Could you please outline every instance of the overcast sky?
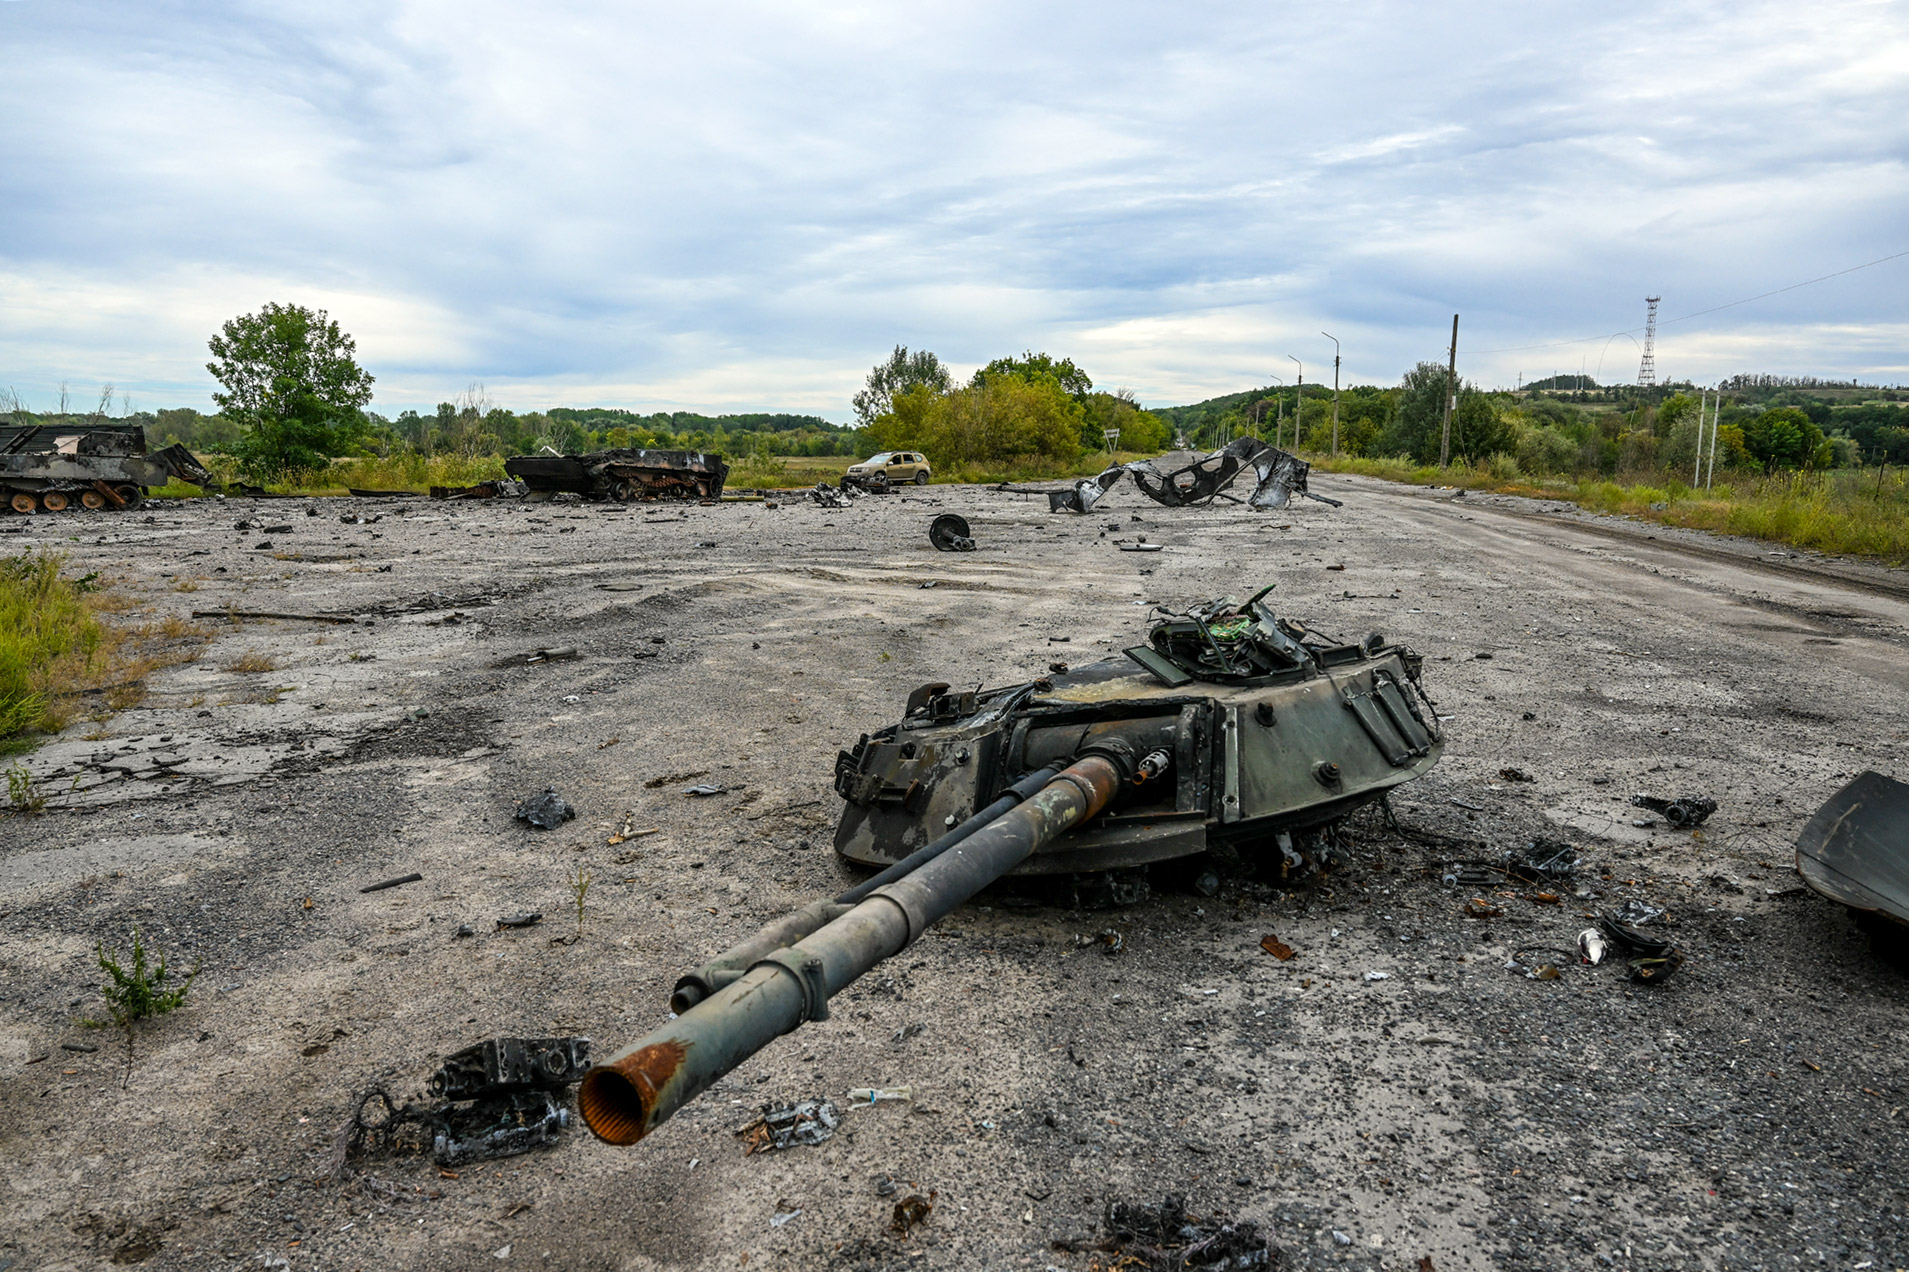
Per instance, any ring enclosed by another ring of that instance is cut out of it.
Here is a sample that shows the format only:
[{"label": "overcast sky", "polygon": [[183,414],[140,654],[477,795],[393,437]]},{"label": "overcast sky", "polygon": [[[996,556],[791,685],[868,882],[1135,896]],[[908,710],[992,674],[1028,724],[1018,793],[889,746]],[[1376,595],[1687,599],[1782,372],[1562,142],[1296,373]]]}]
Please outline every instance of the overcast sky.
[{"label": "overcast sky", "polygon": [[[896,343],[931,349],[961,370],[1026,347],[1074,357],[1102,387],[1130,386],[1151,406],[1187,402],[1285,377],[1331,380],[1332,332],[1343,344],[1345,382],[1393,382],[1418,359],[1440,360],[1457,311],[1461,373],[1489,386],[1584,368],[1605,381],[1635,380],[1647,293],[1670,319],[1909,250],[1909,6],[1899,3],[1140,4],[550,3],[88,3],[0,1],[0,383],[45,410],[64,379],[88,407],[109,380],[141,407],[210,404],[205,342],[221,321],[270,300],[325,307],[354,335],[384,413],[445,400],[475,380],[516,410],[575,404],[702,410],[797,409],[843,419],[866,370]],[[1705,381],[1752,370],[1909,382],[1908,257],[1659,329],[1658,374]]]}]

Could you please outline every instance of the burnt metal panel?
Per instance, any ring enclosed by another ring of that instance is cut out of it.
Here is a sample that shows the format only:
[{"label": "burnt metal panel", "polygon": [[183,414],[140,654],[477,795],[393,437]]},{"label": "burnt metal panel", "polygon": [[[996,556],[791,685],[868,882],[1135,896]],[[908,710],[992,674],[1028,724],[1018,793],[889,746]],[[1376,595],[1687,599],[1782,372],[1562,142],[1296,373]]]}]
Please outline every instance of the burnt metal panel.
[{"label": "burnt metal panel", "polygon": [[1857,910],[1878,913],[1909,925],[1909,785],[1868,770],[1841,788],[1817,811],[1803,829],[1797,843],[1797,868],[1805,883],[1820,894]]}]

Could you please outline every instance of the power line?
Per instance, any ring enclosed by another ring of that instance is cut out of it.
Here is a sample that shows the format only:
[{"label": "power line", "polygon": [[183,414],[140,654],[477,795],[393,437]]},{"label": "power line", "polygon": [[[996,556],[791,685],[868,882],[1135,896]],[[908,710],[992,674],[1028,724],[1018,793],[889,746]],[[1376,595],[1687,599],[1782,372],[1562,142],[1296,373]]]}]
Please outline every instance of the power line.
[{"label": "power line", "polygon": [[[1657,325],[1662,326],[1689,320],[1815,284],[1909,256],[1909,249],[1829,274],[1667,320]],[[1595,336],[1540,344],[1475,351],[1473,356],[1500,353],[1553,348],[1612,339],[1621,335],[1634,335],[1645,329],[1633,328]]]}]

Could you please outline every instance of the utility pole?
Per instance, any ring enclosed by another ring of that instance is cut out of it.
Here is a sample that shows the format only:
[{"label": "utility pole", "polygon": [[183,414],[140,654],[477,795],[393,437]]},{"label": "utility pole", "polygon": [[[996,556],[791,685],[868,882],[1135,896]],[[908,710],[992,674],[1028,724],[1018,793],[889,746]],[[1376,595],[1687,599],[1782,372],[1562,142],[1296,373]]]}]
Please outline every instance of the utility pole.
[{"label": "utility pole", "polygon": [[1294,361],[1299,368],[1296,379],[1295,416],[1295,431],[1292,449],[1296,451],[1298,447],[1298,434],[1302,421],[1303,389],[1303,363],[1292,355],[1286,355],[1289,359]]},{"label": "utility pole", "polygon": [[[1283,428],[1283,396],[1277,391],[1274,396],[1276,412],[1275,431],[1275,446],[1278,447]],[[1283,377],[1276,373],[1269,373],[1272,379],[1279,383],[1283,393]]]},{"label": "utility pole", "polygon": [[1332,340],[1335,346],[1333,403],[1332,408],[1332,455],[1337,456],[1339,449],[1339,406],[1338,402],[1340,359],[1339,353],[1340,345],[1336,338],[1322,331],[1321,334]]},{"label": "utility pole", "polygon": [[1450,436],[1452,417],[1455,401],[1455,362],[1459,315],[1455,314],[1453,319],[1451,344],[1449,348],[1448,378],[1442,429],[1440,467],[1443,469],[1449,467]]},{"label": "utility pole", "polygon": [[1700,395],[1699,418],[1697,424],[1695,452],[1695,464],[1693,472],[1693,488],[1700,486],[1704,468],[1704,430],[1705,418],[1708,408],[1708,393]]}]

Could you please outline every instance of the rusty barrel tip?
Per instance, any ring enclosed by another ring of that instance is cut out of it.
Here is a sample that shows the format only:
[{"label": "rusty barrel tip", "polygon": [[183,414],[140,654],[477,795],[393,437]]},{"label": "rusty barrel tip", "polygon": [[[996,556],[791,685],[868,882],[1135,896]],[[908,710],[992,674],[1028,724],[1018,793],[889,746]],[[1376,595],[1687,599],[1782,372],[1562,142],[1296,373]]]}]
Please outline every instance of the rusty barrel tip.
[{"label": "rusty barrel tip", "polygon": [[638,1142],[663,1119],[655,1116],[659,1092],[675,1075],[687,1054],[686,1046],[674,1038],[636,1048],[606,1063],[589,1069],[578,1088],[578,1108],[586,1124],[598,1138],[613,1145],[626,1146]]}]

